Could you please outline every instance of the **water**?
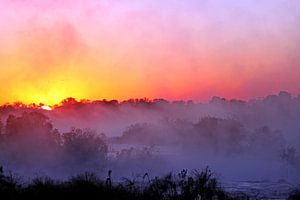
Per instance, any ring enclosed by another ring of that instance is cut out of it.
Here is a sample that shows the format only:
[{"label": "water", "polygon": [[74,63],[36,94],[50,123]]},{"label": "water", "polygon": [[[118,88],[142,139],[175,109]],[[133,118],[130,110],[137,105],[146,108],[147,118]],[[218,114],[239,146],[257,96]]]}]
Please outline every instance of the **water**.
[{"label": "water", "polygon": [[264,181],[231,181],[223,182],[222,186],[223,186],[224,190],[230,193],[230,194],[242,196],[243,194],[247,195],[250,199],[269,199],[280,200],[287,199],[287,196],[288,198],[290,192],[297,188],[297,186],[293,184],[286,182],[284,180],[276,182]]},{"label": "water", "polygon": [[[238,160],[234,164],[232,159],[226,164],[226,159],[222,161],[217,156],[208,156],[213,158],[205,162],[202,158],[197,161],[192,155],[190,158],[185,155],[182,149],[162,146],[156,146],[154,153],[163,156],[168,166],[177,166],[171,171],[176,172],[181,169],[185,169],[188,164],[195,164],[190,169],[195,169],[198,163],[200,168],[206,165],[212,167],[213,171],[220,172],[216,174],[221,183],[222,188],[227,192],[235,196],[243,197],[247,196],[251,199],[271,199],[278,200],[285,199],[289,196],[290,192],[300,187],[299,181],[293,181],[292,176],[294,174],[290,168],[286,168],[286,170],[281,169],[276,162],[265,161],[270,164],[265,166],[260,162],[256,169],[252,164],[252,159],[241,159],[245,163],[243,170],[239,170],[237,166]],[[120,151],[122,149],[130,149],[128,148],[141,149],[148,147],[145,145],[129,145],[121,144],[117,145],[115,144],[110,146],[110,153],[113,154]],[[281,178],[280,170],[288,172],[288,175],[284,174],[286,179]],[[254,174],[250,174],[252,169]],[[249,160],[247,164],[245,160]],[[262,178],[266,178],[265,182]],[[255,159],[253,162],[257,162]]]}]

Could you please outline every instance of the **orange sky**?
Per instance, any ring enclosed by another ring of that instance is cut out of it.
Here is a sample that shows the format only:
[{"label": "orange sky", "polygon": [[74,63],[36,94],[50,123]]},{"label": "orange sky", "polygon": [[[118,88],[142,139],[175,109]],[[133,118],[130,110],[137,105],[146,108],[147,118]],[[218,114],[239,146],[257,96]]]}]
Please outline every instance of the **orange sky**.
[{"label": "orange sky", "polygon": [[240,98],[245,99],[257,97],[284,90],[295,94],[300,92],[300,77],[299,54],[300,40],[299,35],[300,1],[266,0],[260,3],[248,0],[242,1],[234,0],[213,2],[190,0],[185,1],[167,0],[162,2],[158,0],[108,1],[86,0],[45,1],[31,0],[26,1],[4,0],[0,3],[0,83],[0,103],[14,102],[55,104],[70,96],[80,99],[116,99],[143,98],[192,99],[196,101],[205,101],[215,95],[231,98]]}]

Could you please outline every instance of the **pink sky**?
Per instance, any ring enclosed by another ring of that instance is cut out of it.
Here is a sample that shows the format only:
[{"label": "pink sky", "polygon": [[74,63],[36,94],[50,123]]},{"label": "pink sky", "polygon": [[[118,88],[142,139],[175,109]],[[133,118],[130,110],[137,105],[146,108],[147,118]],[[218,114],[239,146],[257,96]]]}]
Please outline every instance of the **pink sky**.
[{"label": "pink sky", "polygon": [[179,99],[192,99],[198,101],[204,101],[215,95],[231,98],[239,98],[246,99],[262,96],[284,90],[295,94],[300,93],[300,59],[299,55],[300,39],[300,1],[278,0],[265,0],[261,1],[249,0],[240,1],[236,0],[221,1],[175,0],[112,0],[108,1],[92,0],[2,0],[0,4],[0,80],[2,84],[0,88],[0,103],[19,101],[52,104],[70,96],[77,98],[100,99],[156,98]]}]

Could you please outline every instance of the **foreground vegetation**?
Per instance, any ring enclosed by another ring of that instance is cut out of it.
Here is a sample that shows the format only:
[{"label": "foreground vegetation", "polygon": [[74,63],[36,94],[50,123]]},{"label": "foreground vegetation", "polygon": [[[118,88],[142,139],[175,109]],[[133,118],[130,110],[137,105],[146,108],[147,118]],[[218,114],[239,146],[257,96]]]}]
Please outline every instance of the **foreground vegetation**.
[{"label": "foreground vegetation", "polygon": [[23,184],[15,178],[3,174],[3,171],[0,175],[0,193],[1,199],[45,199],[68,198],[82,198],[101,199],[130,200],[140,199],[147,200],[179,200],[184,199],[188,200],[213,199],[241,199],[241,197],[232,197],[223,191],[213,173],[207,168],[202,171],[195,171],[189,175],[187,170],[182,170],[179,174],[175,175],[171,173],[163,177],[150,179],[147,173],[138,181],[124,178],[122,182],[113,182],[111,178],[111,171],[109,171],[107,179],[105,181],[101,180],[93,173],[84,173],[71,178],[66,181],[56,181],[47,177],[33,179],[29,184]]},{"label": "foreground vegetation", "polygon": [[289,200],[299,200],[300,198],[300,190],[294,190],[296,191],[292,191],[289,196],[288,199]]}]

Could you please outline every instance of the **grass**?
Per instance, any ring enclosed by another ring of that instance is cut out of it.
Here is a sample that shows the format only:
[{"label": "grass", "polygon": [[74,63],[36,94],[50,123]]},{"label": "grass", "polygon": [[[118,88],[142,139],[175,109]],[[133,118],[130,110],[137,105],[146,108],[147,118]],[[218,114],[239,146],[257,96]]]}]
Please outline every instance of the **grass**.
[{"label": "grass", "polygon": [[291,192],[288,198],[288,200],[299,200],[300,198],[300,190],[295,190]]},{"label": "grass", "polygon": [[2,172],[0,175],[0,195],[1,199],[56,199],[60,198],[93,199],[118,200],[201,200],[213,200],[217,199],[224,200],[238,199],[233,197],[232,197],[222,190],[219,183],[212,172],[207,168],[201,171],[194,171],[189,174],[187,170],[183,170],[178,174],[170,173],[162,177],[157,177],[150,179],[148,174],[146,173],[141,180],[131,180],[124,177],[121,182],[111,182],[110,176],[106,181],[100,179],[93,173],[88,173],[88,172],[72,177],[66,181],[56,181],[48,177],[42,177],[34,179],[29,184],[21,184],[10,176],[5,176]]}]

